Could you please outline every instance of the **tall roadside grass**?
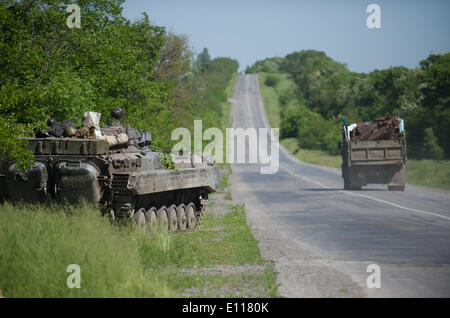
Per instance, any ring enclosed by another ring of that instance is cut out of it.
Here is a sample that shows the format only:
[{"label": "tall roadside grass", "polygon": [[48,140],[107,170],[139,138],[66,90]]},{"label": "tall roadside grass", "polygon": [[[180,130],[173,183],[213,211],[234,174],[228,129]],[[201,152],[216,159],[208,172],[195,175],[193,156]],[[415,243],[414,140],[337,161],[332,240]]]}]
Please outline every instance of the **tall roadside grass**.
[{"label": "tall roadside grass", "polygon": [[229,82],[225,91],[227,98],[227,101],[223,101],[221,105],[222,109],[222,114],[223,114],[221,122],[221,128],[224,134],[225,134],[225,129],[231,127],[232,123],[231,112],[231,104],[228,100],[234,96],[235,88],[237,83],[238,75],[234,74],[232,78]]},{"label": "tall roadside grass", "polygon": [[[230,212],[220,217],[210,212],[205,213],[199,231],[180,233],[172,236],[166,232],[160,232],[155,236],[148,236],[149,243],[143,245],[144,262],[151,275],[159,280],[166,281],[171,288],[176,291],[178,295],[187,295],[187,297],[249,297],[248,295],[255,297],[278,297],[276,278],[276,273],[272,264],[267,262],[261,255],[258,245],[258,241],[254,238],[246,221],[245,207],[241,205],[233,205]],[[232,269],[241,265],[243,266],[256,267],[254,271],[244,272],[236,271]],[[217,267],[229,266],[227,272],[213,271],[207,270]],[[245,291],[250,288],[250,294]]]},{"label": "tall roadside grass", "polygon": [[[194,287],[200,295],[211,297],[214,293],[210,288],[229,288],[233,295],[239,295],[239,282],[230,283],[226,275],[212,282],[212,276],[200,274],[195,271],[187,275],[186,270],[217,265],[262,264],[267,263],[261,256],[258,245],[246,223],[245,208],[241,205],[232,206],[232,211],[222,217],[218,217],[209,212],[205,213],[199,230],[174,234],[161,228],[150,231],[144,231],[131,223],[121,222],[111,223],[107,217],[102,217],[97,209],[89,205],[71,206],[52,206],[30,205],[16,206],[6,203],[0,206],[0,292],[3,297],[178,297]],[[246,275],[244,279],[256,278],[246,283],[264,286],[257,294],[266,297],[277,296],[274,270],[267,266],[264,272]],[[68,288],[66,281],[73,272],[67,272],[68,265],[77,264],[81,270],[80,288]]]},{"label": "tall roadside grass", "polygon": [[[166,297],[175,295],[165,283],[145,273],[141,254],[143,238],[130,226],[120,226],[110,223],[108,218],[99,216],[99,210],[87,205],[72,207],[29,205],[15,207],[7,203],[0,207],[0,289],[4,297]],[[65,271],[70,264],[80,265],[81,275],[80,288],[69,289],[65,283],[71,272]]]},{"label": "tall roadside grass", "polygon": [[201,230],[192,232],[184,232],[174,235],[170,234],[166,231],[158,231],[157,234],[144,237],[141,254],[146,256],[143,261],[147,267],[163,273],[165,268],[173,268],[198,267],[221,264],[234,264],[263,263],[264,259],[261,256],[256,239],[252,235],[250,229],[246,223],[246,219],[244,206],[240,205],[232,206],[232,211],[224,216],[219,218],[210,213],[205,213],[202,221]]},{"label": "tall roadside grass", "polygon": [[450,160],[434,161],[436,160],[408,160],[406,167],[406,177],[407,183],[430,186],[450,190]]},{"label": "tall roadside grass", "polygon": [[340,169],[342,164],[342,157],[338,155],[330,155],[320,150],[315,150],[303,149],[299,148],[297,140],[294,138],[287,138],[280,141],[281,145],[288,151],[296,156],[300,160],[304,162],[318,165],[334,167]]},{"label": "tall roadside grass", "polygon": [[[260,86],[260,90],[261,96],[263,100],[264,106],[268,119],[269,123],[272,128],[280,128],[279,95],[280,93],[288,91],[293,91],[295,86],[294,81],[290,78],[288,74],[284,73],[269,73],[261,72],[257,74]],[[278,79],[277,84],[273,87],[265,85],[266,79],[269,75],[270,76]]]}]

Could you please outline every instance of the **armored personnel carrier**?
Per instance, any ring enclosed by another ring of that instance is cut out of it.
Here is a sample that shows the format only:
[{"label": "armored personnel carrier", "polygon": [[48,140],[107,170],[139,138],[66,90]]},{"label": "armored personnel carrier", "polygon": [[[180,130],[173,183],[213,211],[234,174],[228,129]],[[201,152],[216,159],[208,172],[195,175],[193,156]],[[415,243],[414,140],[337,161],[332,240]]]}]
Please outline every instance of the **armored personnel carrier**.
[{"label": "armored personnel carrier", "polygon": [[[128,217],[137,224],[151,227],[159,222],[174,232],[195,228],[199,224],[210,193],[216,190],[219,182],[219,168],[206,158],[192,153],[156,151],[150,149],[151,139],[151,132],[138,132],[135,128],[123,126],[119,120],[123,113],[115,108],[111,115],[117,121],[98,130],[95,123],[85,125],[86,112],[82,128],[76,129],[69,124],[64,127],[50,127],[49,132],[64,131],[64,136],[57,137],[44,133],[37,134],[36,138],[25,138],[28,142],[28,149],[34,153],[35,166],[25,172],[18,170],[15,163],[4,158],[0,162],[0,197],[10,201],[39,202],[43,203],[52,201],[75,204],[82,199],[99,205],[102,213],[111,215],[113,219]],[[54,120],[49,122],[54,126]]]}]

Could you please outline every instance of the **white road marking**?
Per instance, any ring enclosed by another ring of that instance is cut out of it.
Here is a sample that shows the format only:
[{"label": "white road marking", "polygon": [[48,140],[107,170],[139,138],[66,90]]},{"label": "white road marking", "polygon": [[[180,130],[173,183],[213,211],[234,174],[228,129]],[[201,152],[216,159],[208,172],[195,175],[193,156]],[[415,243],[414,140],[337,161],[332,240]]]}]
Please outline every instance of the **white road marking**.
[{"label": "white road marking", "polygon": [[[395,203],[375,198],[367,195],[351,192],[344,190],[336,190],[339,192],[349,195],[357,196],[361,197],[375,201],[401,209],[412,212],[426,215],[431,216],[450,221],[450,217],[435,213],[406,207]],[[259,93],[259,85],[257,77],[255,77],[256,84],[257,90],[257,101],[256,106],[259,110],[263,123],[266,127],[270,128],[263,105],[262,100]],[[297,174],[291,171],[285,167],[280,166],[280,168],[286,171],[293,176],[304,180],[311,183],[314,183],[325,189],[329,189],[331,188],[315,180]],[[296,164],[299,163],[297,158],[296,158],[290,153],[280,144],[280,148],[289,159]],[[274,139],[272,136],[269,131],[271,143]],[[248,116],[249,119],[252,123],[252,117]],[[248,77],[246,77],[246,85],[248,85],[247,81]],[[247,107],[249,107],[248,99],[247,101]]]},{"label": "white road marking", "polygon": [[[394,207],[412,212],[429,215],[440,218],[450,221],[450,217],[427,211],[420,210],[406,207],[398,204],[383,200],[379,199],[366,195],[358,193],[351,192],[344,190],[336,190],[339,192],[349,195],[357,196],[365,198],[372,200],[389,205]],[[308,182],[316,184],[323,188],[327,189],[331,189],[331,188],[315,180],[299,175],[284,167],[279,167],[286,171],[291,175],[295,177],[300,178]]]}]

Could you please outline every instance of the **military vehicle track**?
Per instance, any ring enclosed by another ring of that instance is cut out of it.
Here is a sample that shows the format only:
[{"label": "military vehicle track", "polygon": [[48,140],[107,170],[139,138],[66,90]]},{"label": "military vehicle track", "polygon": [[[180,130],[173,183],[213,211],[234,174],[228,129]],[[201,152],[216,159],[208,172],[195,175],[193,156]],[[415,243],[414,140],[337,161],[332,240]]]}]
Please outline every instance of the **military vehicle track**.
[{"label": "military vehicle track", "polygon": [[207,205],[208,200],[203,198],[203,196],[199,196],[196,204],[193,202],[174,204],[168,206],[164,205],[158,208],[154,206],[147,208],[142,207],[133,212],[132,218],[135,224],[151,230],[160,224],[166,229],[174,233],[192,230],[196,229],[200,226],[203,215]]}]

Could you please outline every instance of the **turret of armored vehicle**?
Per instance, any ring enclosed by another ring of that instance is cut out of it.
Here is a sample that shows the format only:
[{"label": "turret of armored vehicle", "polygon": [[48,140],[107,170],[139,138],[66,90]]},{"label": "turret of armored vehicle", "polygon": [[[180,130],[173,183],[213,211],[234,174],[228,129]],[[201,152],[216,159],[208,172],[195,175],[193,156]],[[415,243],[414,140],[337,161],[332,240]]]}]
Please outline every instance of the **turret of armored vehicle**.
[{"label": "turret of armored vehicle", "polygon": [[[119,121],[122,114],[121,109],[115,109],[111,114],[115,121],[99,130],[98,123],[100,114],[89,112],[85,114],[82,127],[75,129],[70,121],[59,125],[53,120],[49,120],[50,129],[48,133],[37,133],[35,138],[25,138],[28,142],[28,150],[33,151],[35,163],[29,171],[18,171],[15,162],[3,158],[0,162],[0,199],[15,202],[52,202],[76,204],[82,199],[99,205],[102,212],[110,215],[113,219],[126,217],[134,220],[137,224],[153,226],[156,222],[160,222],[173,232],[195,228],[199,223],[208,198],[208,194],[216,190],[219,182],[219,168],[206,158],[193,153],[160,151],[151,150],[151,132],[139,132],[132,127],[124,126]],[[167,166],[169,162],[172,166],[170,170]]]}]

